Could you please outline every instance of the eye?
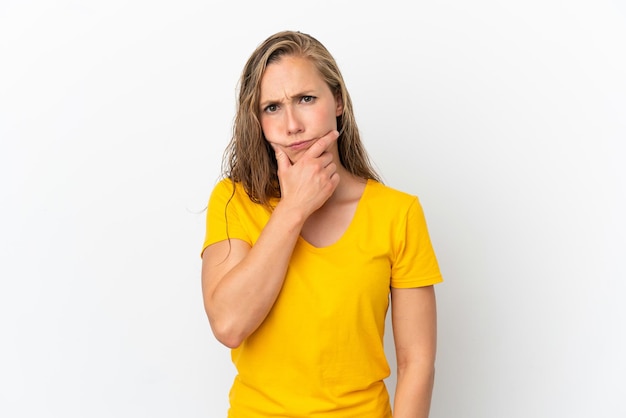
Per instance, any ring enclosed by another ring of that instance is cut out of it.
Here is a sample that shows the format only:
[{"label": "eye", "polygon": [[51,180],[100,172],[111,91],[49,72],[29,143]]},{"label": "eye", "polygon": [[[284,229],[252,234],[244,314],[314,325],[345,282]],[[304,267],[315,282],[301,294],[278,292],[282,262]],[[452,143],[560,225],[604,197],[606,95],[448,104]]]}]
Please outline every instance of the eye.
[{"label": "eye", "polygon": [[276,104],[270,104],[264,108],[264,112],[269,113],[271,113],[276,112],[276,111],[278,107]]},{"label": "eye", "polygon": [[301,101],[301,102],[306,103],[310,103],[314,102],[316,97],[314,96],[306,95],[308,96],[302,96]]}]

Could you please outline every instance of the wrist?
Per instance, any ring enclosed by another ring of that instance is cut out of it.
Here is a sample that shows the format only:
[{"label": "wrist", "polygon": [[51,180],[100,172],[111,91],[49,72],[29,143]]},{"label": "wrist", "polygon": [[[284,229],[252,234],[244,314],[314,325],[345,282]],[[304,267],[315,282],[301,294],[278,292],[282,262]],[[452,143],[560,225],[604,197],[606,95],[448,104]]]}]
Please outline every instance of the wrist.
[{"label": "wrist", "polygon": [[281,224],[286,225],[291,229],[297,229],[298,233],[302,228],[308,216],[298,205],[292,205],[288,202],[282,199],[275,207],[273,211],[272,217],[277,217],[281,219]]}]

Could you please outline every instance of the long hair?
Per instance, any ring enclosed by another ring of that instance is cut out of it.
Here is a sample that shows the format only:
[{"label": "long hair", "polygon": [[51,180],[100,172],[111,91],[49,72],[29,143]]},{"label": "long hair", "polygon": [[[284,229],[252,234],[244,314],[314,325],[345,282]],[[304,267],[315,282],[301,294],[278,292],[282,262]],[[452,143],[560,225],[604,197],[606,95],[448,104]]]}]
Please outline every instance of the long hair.
[{"label": "long hair", "polygon": [[250,199],[254,202],[270,207],[270,199],[281,197],[275,154],[271,146],[265,139],[259,119],[260,84],[267,66],[286,56],[296,56],[308,59],[313,63],[335,96],[342,98],[343,112],[337,119],[337,128],[339,132],[338,147],[340,162],[351,174],[366,179],[373,179],[380,182],[380,178],[374,169],[362,144],[355,118],[351,100],[341,73],[335,60],[329,52],[318,40],[307,34],[291,31],[284,31],[272,35],[257,47],[244,66],[239,82],[239,90],[237,108],[231,140],[225,151],[222,166],[223,175],[234,182],[240,182]]}]

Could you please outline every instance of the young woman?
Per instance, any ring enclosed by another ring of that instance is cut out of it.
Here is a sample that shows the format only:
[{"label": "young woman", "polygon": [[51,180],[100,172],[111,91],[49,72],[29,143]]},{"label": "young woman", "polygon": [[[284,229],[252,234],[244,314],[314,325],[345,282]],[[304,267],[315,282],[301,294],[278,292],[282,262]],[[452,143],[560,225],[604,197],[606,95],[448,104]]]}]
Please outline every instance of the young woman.
[{"label": "young woman", "polygon": [[383,346],[385,317],[391,297],[392,320],[398,370],[393,417],[428,417],[433,384],[436,346],[436,312],[433,285],[442,280],[418,198],[383,185],[369,162],[359,136],[351,100],[335,60],[319,41],[301,32],[280,32],[268,38],[254,51],[243,69],[233,136],[225,154],[224,178],[216,185],[209,200],[206,237],[202,253],[202,283],[204,304],[215,338],[232,349],[232,359],[238,372],[231,389],[229,418],[294,417],[387,418],[392,416],[388,392],[383,381],[390,373]]}]

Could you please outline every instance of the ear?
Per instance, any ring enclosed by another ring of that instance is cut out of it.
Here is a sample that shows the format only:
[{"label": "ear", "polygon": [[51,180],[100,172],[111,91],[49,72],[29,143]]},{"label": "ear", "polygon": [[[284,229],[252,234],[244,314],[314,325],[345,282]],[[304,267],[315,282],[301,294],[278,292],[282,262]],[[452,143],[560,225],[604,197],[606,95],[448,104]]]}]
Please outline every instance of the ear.
[{"label": "ear", "polygon": [[342,97],[340,93],[339,93],[335,95],[336,107],[336,117],[338,117],[342,115],[343,113],[343,101]]}]

